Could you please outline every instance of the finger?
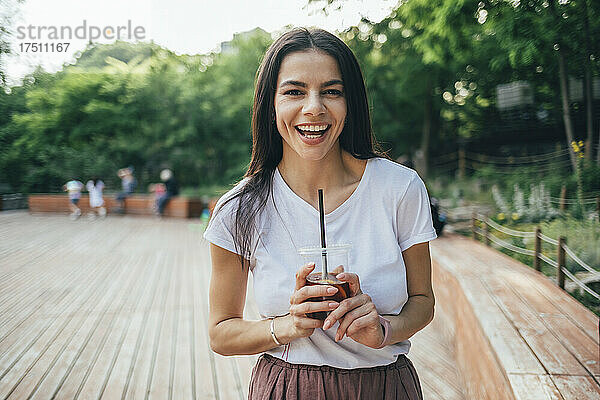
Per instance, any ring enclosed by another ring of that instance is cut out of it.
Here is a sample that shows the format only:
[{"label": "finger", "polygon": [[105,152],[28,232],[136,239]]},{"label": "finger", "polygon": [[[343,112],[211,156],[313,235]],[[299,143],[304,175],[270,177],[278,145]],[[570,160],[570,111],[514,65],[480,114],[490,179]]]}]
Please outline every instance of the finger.
[{"label": "finger", "polygon": [[306,301],[311,298],[320,297],[331,296],[336,293],[337,293],[338,289],[332,286],[326,285],[313,285],[309,286],[305,286],[298,289],[293,293],[290,299],[290,304],[299,304]]},{"label": "finger", "polygon": [[[340,321],[340,323],[336,332],[335,340],[338,341],[342,339],[344,335],[349,336],[347,332],[350,326],[357,320],[363,317],[372,313],[377,316],[377,312],[373,304],[374,303],[365,303],[365,304],[347,313]],[[376,323],[379,323],[378,317],[377,319]]]},{"label": "finger", "polygon": [[381,335],[383,333],[379,319],[377,313],[370,313],[354,320],[346,330],[346,336],[352,338],[356,334],[362,330],[369,327],[373,327],[376,333],[378,329]]},{"label": "finger", "polygon": [[344,282],[348,282],[350,287],[350,292],[352,296],[355,296],[363,292],[360,290],[360,282],[359,278],[357,274],[347,272],[343,272],[343,273],[337,275],[336,278]]},{"label": "finger", "polygon": [[296,277],[295,290],[297,290],[301,288],[306,285],[306,277],[313,271],[315,267],[315,263],[309,263],[304,265],[299,268],[296,274]]},{"label": "finger", "polygon": [[340,265],[333,269],[332,273],[333,275],[337,275],[345,271],[344,266],[342,265]]},{"label": "finger", "polygon": [[333,310],[338,307],[339,303],[332,301],[326,301],[314,302],[308,301],[300,304],[294,305],[290,308],[290,312],[294,315],[304,315],[310,313],[321,311],[329,311]]},{"label": "finger", "polygon": [[361,306],[371,299],[367,296],[361,296],[357,296],[348,298],[342,301],[336,309],[331,312],[325,321],[325,329],[329,329],[329,327],[333,326],[337,321],[342,319],[345,314],[356,308]]}]

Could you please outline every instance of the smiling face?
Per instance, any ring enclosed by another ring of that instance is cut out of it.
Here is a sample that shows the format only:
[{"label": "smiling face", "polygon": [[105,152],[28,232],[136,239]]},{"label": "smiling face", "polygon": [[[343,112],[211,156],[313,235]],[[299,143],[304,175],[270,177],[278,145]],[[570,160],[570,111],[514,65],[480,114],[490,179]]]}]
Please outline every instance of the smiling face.
[{"label": "smiling face", "polygon": [[274,102],[275,106],[277,128],[283,140],[283,158],[293,157],[294,153],[302,159],[315,161],[321,160],[332,151],[340,151],[338,139],[343,129],[347,109],[341,72],[335,59],[324,52],[312,50],[289,53],[283,60],[279,72]]}]

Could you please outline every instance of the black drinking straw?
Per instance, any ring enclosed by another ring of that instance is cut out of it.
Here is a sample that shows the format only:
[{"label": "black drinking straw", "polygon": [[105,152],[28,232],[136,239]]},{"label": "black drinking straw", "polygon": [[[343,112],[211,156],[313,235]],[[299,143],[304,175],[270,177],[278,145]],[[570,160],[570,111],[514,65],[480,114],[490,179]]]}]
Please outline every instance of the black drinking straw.
[{"label": "black drinking straw", "polygon": [[319,204],[320,224],[321,241],[322,251],[322,279],[327,279],[328,272],[327,269],[327,253],[326,249],[325,228],[325,220],[323,200],[323,189],[318,189]]}]

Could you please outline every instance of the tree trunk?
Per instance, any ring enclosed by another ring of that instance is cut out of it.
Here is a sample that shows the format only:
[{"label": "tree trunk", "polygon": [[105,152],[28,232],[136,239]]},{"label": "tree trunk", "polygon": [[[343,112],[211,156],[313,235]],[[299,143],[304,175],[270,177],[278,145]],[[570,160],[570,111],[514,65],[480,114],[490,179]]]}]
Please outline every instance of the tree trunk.
[{"label": "tree trunk", "polygon": [[560,47],[558,51],[559,71],[559,77],[561,92],[561,100],[563,112],[563,118],[569,153],[573,171],[576,171],[577,166],[577,162],[575,154],[571,144],[574,140],[573,129],[573,125],[571,119],[569,105],[567,81],[567,75],[563,51]]},{"label": "tree trunk", "polygon": [[596,165],[600,167],[600,124],[598,124],[598,151],[596,154]]},{"label": "tree trunk", "polygon": [[590,41],[590,36],[587,4],[587,0],[582,1],[584,27],[585,47],[584,72],[584,95],[586,111],[586,127],[587,137],[585,147],[585,161],[587,165],[591,164],[593,159],[593,108],[592,85],[593,85],[590,61],[590,56],[592,53]]},{"label": "tree trunk", "polygon": [[[561,94],[561,99],[563,114],[563,119],[567,141],[567,146],[569,150],[570,161],[571,161],[573,172],[577,171],[577,162],[573,147],[571,145],[574,140],[573,127],[570,114],[569,96],[567,82],[567,74],[565,62],[564,51],[560,38],[556,38],[559,46],[557,50],[558,55],[559,79]],[[549,7],[555,22],[558,26],[562,23],[562,19],[557,15],[556,4],[557,0],[550,0]]]},{"label": "tree trunk", "polygon": [[586,113],[586,131],[587,133],[585,145],[585,161],[587,165],[591,164],[593,157],[593,109],[592,86],[592,76],[590,68],[587,62],[585,66],[584,77],[584,93]]},{"label": "tree trunk", "polygon": [[599,124],[598,133],[598,143],[599,141],[597,152],[596,164],[599,166],[600,166],[600,126]]},{"label": "tree trunk", "polygon": [[432,118],[433,113],[432,110],[433,105],[431,89],[431,80],[428,80],[427,85],[425,101],[424,108],[424,118],[422,130],[421,145],[421,150],[423,155],[422,164],[422,171],[420,171],[424,179],[426,177],[428,172],[430,139],[431,134]]}]

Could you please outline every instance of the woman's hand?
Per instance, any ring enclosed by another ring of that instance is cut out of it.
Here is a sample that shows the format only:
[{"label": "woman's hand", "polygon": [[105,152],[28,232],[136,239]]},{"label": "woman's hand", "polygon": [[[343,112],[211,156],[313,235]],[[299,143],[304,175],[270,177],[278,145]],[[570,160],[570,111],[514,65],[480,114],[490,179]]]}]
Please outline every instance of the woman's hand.
[{"label": "woman's hand", "polygon": [[[276,337],[283,343],[287,343],[297,338],[312,336],[314,329],[323,327],[323,321],[307,317],[306,314],[321,311],[330,311],[338,307],[340,303],[333,301],[326,301],[316,302],[307,300],[314,297],[330,296],[336,293],[338,289],[332,286],[324,285],[318,285],[306,286],[306,278],[315,268],[314,262],[301,267],[296,274],[296,280],[295,289],[290,299],[290,314],[284,317],[276,320]],[[285,325],[281,328],[277,330],[277,325]]]},{"label": "woman's hand", "polygon": [[349,282],[350,290],[352,296],[342,301],[336,309],[332,311],[325,321],[323,329],[328,329],[338,321],[340,323],[336,333],[335,340],[339,341],[346,335],[357,342],[369,347],[375,348],[379,348],[384,338],[384,333],[379,319],[379,315],[370,297],[362,292],[359,279],[356,274],[344,272],[336,276],[340,281]]}]

